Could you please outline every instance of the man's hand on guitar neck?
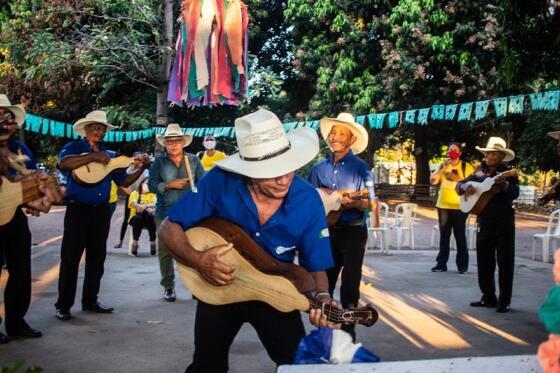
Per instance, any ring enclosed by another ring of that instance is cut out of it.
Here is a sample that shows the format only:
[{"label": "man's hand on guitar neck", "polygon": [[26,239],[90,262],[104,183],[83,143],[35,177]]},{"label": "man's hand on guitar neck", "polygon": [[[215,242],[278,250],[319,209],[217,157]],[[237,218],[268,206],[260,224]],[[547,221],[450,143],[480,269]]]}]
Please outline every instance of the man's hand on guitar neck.
[{"label": "man's hand on guitar neck", "polygon": [[229,243],[229,244],[217,246],[202,252],[198,252],[198,256],[195,265],[195,269],[209,282],[215,285],[220,286],[228,285],[234,281],[235,277],[235,267],[234,267],[224,262],[219,258],[229,251],[233,249],[233,244]]},{"label": "man's hand on guitar neck", "polygon": [[43,172],[37,171],[30,175],[26,176],[21,179],[36,179],[39,183],[38,188],[42,195],[43,196],[26,204],[27,211],[26,212],[34,216],[38,216],[40,211],[45,213],[50,210],[52,204],[61,201],[64,197],[65,193],[65,189],[61,188],[60,189],[52,183],[47,183],[48,175]]},{"label": "man's hand on guitar neck", "polygon": [[[318,328],[325,327],[333,329],[339,329],[341,324],[336,324],[332,322],[328,321],[326,313],[327,312],[323,313],[323,309],[319,308],[312,308],[309,313],[309,320],[311,324]],[[325,292],[326,293],[318,293],[315,297],[315,301],[319,304],[325,304],[331,308],[340,309],[339,303],[335,300],[331,298],[329,294]]]},{"label": "man's hand on guitar neck", "polygon": [[140,169],[138,168],[146,169],[149,165],[151,161],[149,156],[147,155],[140,155],[142,156],[135,157],[134,162],[133,164],[135,168]]}]

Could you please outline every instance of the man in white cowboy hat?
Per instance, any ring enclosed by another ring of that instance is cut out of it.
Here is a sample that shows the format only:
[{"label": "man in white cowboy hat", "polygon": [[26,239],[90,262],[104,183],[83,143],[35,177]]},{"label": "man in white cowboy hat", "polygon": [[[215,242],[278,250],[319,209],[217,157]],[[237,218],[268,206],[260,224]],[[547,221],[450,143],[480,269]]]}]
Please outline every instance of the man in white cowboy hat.
[{"label": "man in white cowboy hat", "polygon": [[124,171],[111,173],[97,184],[82,184],[72,176],[72,170],[93,162],[108,164],[115,153],[109,151],[102,142],[107,131],[117,128],[108,123],[105,111],[96,110],[91,112],[84,118],[78,120],[73,127],[74,131],[85,139],[66,143],[58,155],[58,167],[67,173],[68,177],[66,200],[67,206],[64,221],[64,230],[61,248],[61,260],[58,287],[58,299],[55,305],[57,311],[56,316],[61,322],[71,318],[70,310],[74,303],[76,291],[79,265],[84,249],[86,250],[86,266],[81,303],[83,310],[101,313],[110,313],[114,308],[104,306],[97,300],[106,256],[106,243],[109,231],[111,211],[108,203],[112,180],[119,186],[127,187],[140,177],[149,164],[149,157],[145,156],[137,158],[136,163],[137,170],[129,175]]},{"label": "man in white cowboy hat", "polygon": [[210,169],[214,167],[215,163],[220,161],[226,158],[226,153],[216,150],[217,143],[215,138],[211,135],[204,136],[202,144],[205,149],[202,156],[201,161],[205,171],[209,171]]},{"label": "man in white cowboy hat", "polygon": [[[265,252],[280,261],[293,263],[297,251],[299,264],[311,273],[320,291],[317,295],[318,301],[330,302],[326,275],[324,271],[332,265],[325,214],[319,195],[312,186],[293,173],[312,160],[319,151],[319,142],[316,133],[309,128],[299,128],[286,134],[279,119],[272,112],[262,109],[235,120],[235,126],[239,152],[218,163],[199,183],[197,194],[189,193],[169,210],[168,219],[162,224],[159,234],[174,257],[185,265],[195,268],[209,282],[218,286],[230,284],[236,277],[235,268],[221,261],[220,256],[233,248],[231,244],[215,247],[200,253],[192,248],[183,232],[208,216],[218,216],[237,224],[258,243]],[[306,333],[298,311],[283,313],[262,302],[245,302],[215,306],[199,301],[195,320],[195,349],[193,361],[186,372],[226,372],[228,368],[228,355],[230,346],[243,323],[248,322],[255,328],[269,355],[276,364],[290,364],[300,340]],[[314,325],[329,326],[320,310],[311,310],[310,319]]]},{"label": "man in white cowboy hat", "polygon": [[[543,206],[551,200],[553,199],[557,201],[557,204],[560,197],[560,182],[556,181],[558,182],[550,183],[553,185],[549,189],[547,193],[542,196],[538,201],[539,205]],[[560,154],[560,131],[553,131],[546,134],[551,137],[557,141],[556,148],[558,154]]]},{"label": "man in white cowboy hat", "polygon": [[[341,269],[342,273],[340,297],[343,308],[354,307],[358,305],[360,295],[359,288],[362,273],[361,269],[367,240],[366,212],[370,206],[376,210],[375,200],[374,191],[374,179],[368,164],[356,155],[362,152],[367,148],[368,140],[368,133],[363,126],[355,122],[354,117],[349,113],[341,113],[335,118],[325,118],[320,121],[320,130],[331,151],[330,156],[312,168],[309,178],[310,183],[324,191],[357,191],[365,189],[369,191],[369,199],[352,199],[348,197],[342,197],[342,205],[345,210],[336,223],[329,228],[332,253],[336,265],[327,271],[329,282],[329,291],[332,297]],[[343,325],[342,329],[349,332],[355,340],[354,325]]]},{"label": "man in white cowboy hat", "polygon": [[[31,296],[31,235],[28,224],[27,218],[22,209],[18,209],[12,219],[0,227],[0,273],[4,257],[10,272],[4,294],[5,322],[7,336],[0,332],[0,344],[9,342],[10,338],[34,338],[41,337],[42,333],[30,327],[24,319],[30,304]],[[12,105],[6,95],[0,93],[0,155],[2,166],[1,174],[12,181],[34,178],[40,181],[45,180],[46,176],[36,170],[36,163],[32,154],[26,145],[16,140],[16,134],[25,121],[25,110],[19,105]],[[25,204],[26,208],[44,212],[48,212],[52,203],[62,199],[64,192],[58,192],[55,187],[43,184],[38,187],[45,196],[35,201]],[[17,169],[21,171],[25,169],[34,171],[24,176],[19,174]],[[18,157],[22,160],[17,168],[13,162]],[[3,188],[0,184],[0,195]]]},{"label": "man in white cowboy hat", "polygon": [[[157,195],[155,215],[156,229],[158,229],[162,222],[167,216],[168,209],[174,204],[186,193],[191,190],[192,186],[202,178],[204,171],[199,159],[193,154],[185,152],[184,148],[191,144],[193,136],[183,134],[181,127],[176,123],[171,123],[167,127],[163,135],[156,135],[156,141],[165,148],[165,152],[158,154],[150,168],[148,185],[150,190]],[[161,277],[160,283],[164,289],[163,297],[165,301],[172,302],[176,300],[175,287],[175,279],[173,259],[168,253],[164,242],[158,236],[158,255]],[[192,182],[189,177],[193,178]]]},{"label": "man in white cowboy hat", "polygon": [[[513,200],[519,196],[519,183],[516,176],[505,177],[500,174],[508,170],[504,163],[512,160],[516,157],[514,151],[508,148],[505,141],[498,137],[490,137],[485,148],[475,148],[484,154],[484,160],[481,166],[465,179],[457,183],[456,190],[459,195],[473,195],[476,191],[476,187],[467,182],[481,182],[489,177],[495,177],[493,188],[494,193],[485,208],[478,214],[477,253],[478,279],[479,285],[482,295],[480,301],[470,302],[471,307],[482,307],[495,308],[496,312],[504,313],[510,310],[514,269],[515,243],[515,232],[514,211],[512,207]],[[496,297],[496,290],[494,278],[496,263],[498,264],[500,297]]]}]

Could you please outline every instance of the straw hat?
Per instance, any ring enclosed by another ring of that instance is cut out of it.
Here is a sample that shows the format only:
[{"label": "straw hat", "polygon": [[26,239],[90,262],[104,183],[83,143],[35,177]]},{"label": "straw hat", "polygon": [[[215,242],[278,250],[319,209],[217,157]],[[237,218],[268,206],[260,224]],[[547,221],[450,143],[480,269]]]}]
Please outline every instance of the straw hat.
[{"label": "straw hat", "polygon": [[355,120],[352,114],[343,112],[338,115],[337,118],[325,118],[320,121],[320,130],[323,137],[328,145],[328,136],[331,130],[334,125],[342,125],[350,130],[356,138],[356,141],[352,144],[351,149],[354,154],[358,154],[362,152],[367,148],[368,142],[368,134],[366,129],[361,125],[355,122]]},{"label": "straw hat", "polygon": [[85,118],[82,118],[75,122],[73,128],[74,132],[83,137],[86,137],[85,127],[90,124],[95,123],[99,123],[105,125],[108,131],[118,128],[115,126],[107,123],[107,116],[105,111],[96,110],[87,114]]},{"label": "straw hat", "polygon": [[25,111],[22,105],[12,105],[10,101],[6,95],[4,94],[0,94],[0,107],[4,108],[8,110],[14,114],[16,123],[21,127],[25,121]]},{"label": "straw hat", "polygon": [[239,152],[232,155],[222,161],[216,162],[217,167],[252,178],[273,178],[287,174],[300,168],[315,158],[319,150],[319,140],[315,131],[310,128],[299,128],[287,133],[276,115],[268,110],[261,109],[255,112],[239,118],[234,121]]},{"label": "straw hat", "polygon": [[515,152],[507,147],[505,140],[499,137],[489,137],[486,147],[482,148],[477,146],[476,149],[484,153],[488,152],[495,151],[501,152],[505,154],[503,161],[505,162],[513,160],[515,157]]},{"label": "straw hat", "polygon": [[165,147],[165,139],[171,137],[182,137],[185,141],[184,148],[191,144],[193,137],[192,135],[188,135],[183,134],[181,127],[178,123],[172,123],[167,126],[165,131],[163,135],[156,135],[156,139],[159,144]]},{"label": "straw hat", "polygon": [[547,135],[555,139],[556,140],[560,140],[560,131],[551,131],[553,132],[548,132]]}]

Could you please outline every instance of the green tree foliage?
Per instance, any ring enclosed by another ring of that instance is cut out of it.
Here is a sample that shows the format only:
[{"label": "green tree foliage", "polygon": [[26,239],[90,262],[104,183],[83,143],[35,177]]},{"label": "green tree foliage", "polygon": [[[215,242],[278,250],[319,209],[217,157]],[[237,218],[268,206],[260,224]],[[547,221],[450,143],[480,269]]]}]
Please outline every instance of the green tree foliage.
[{"label": "green tree foliage", "polygon": [[[528,87],[543,89],[558,86],[557,76],[558,66],[558,35],[551,32],[555,27],[553,19],[558,19],[558,14],[550,12],[547,1],[476,1],[454,0],[438,2],[431,0],[369,1],[289,0],[285,14],[287,21],[294,26],[294,65],[302,78],[314,82],[315,94],[309,101],[308,115],[332,115],[346,109],[358,114],[426,107],[439,103],[465,102],[529,91]],[[380,146],[413,139],[419,182],[426,183],[428,176],[428,160],[441,151],[441,146],[453,140],[467,143],[466,153],[471,157],[479,157],[473,146],[484,144],[489,135],[503,136],[515,146],[527,146],[525,141],[518,141],[528,123],[524,116],[514,115],[503,119],[472,122],[443,121],[431,122],[426,126],[401,125],[396,131],[375,131],[370,134],[370,151]],[[547,39],[527,48],[526,44],[538,39]],[[530,62],[533,55],[545,64]],[[525,162],[524,167],[535,167]]]}]

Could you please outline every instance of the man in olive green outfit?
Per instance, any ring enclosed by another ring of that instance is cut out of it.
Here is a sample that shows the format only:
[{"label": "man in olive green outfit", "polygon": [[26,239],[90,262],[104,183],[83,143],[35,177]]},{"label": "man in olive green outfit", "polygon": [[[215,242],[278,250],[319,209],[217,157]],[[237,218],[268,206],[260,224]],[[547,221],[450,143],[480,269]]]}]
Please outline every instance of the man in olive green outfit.
[{"label": "man in olive green outfit", "polygon": [[[191,190],[191,186],[195,183],[205,174],[199,159],[196,155],[184,152],[184,148],[192,142],[192,136],[183,134],[179,125],[174,123],[168,125],[164,134],[156,136],[158,143],[165,147],[165,152],[158,155],[150,167],[148,184],[150,191],[157,194],[157,199],[155,215],[156,229],[159,229],[160,224],[167,216],[167,210],[187,192]],[[164,288],[164,299],[169,302],[175,301],[176,297],[174,288],[175,280],[173,260],[162,242],[158,236],[158,256],[161,274],[161,284]],[[194,180],[192,185],[189,179],[190,174]],[[188,159],[188,164],[184,161]]]}]

